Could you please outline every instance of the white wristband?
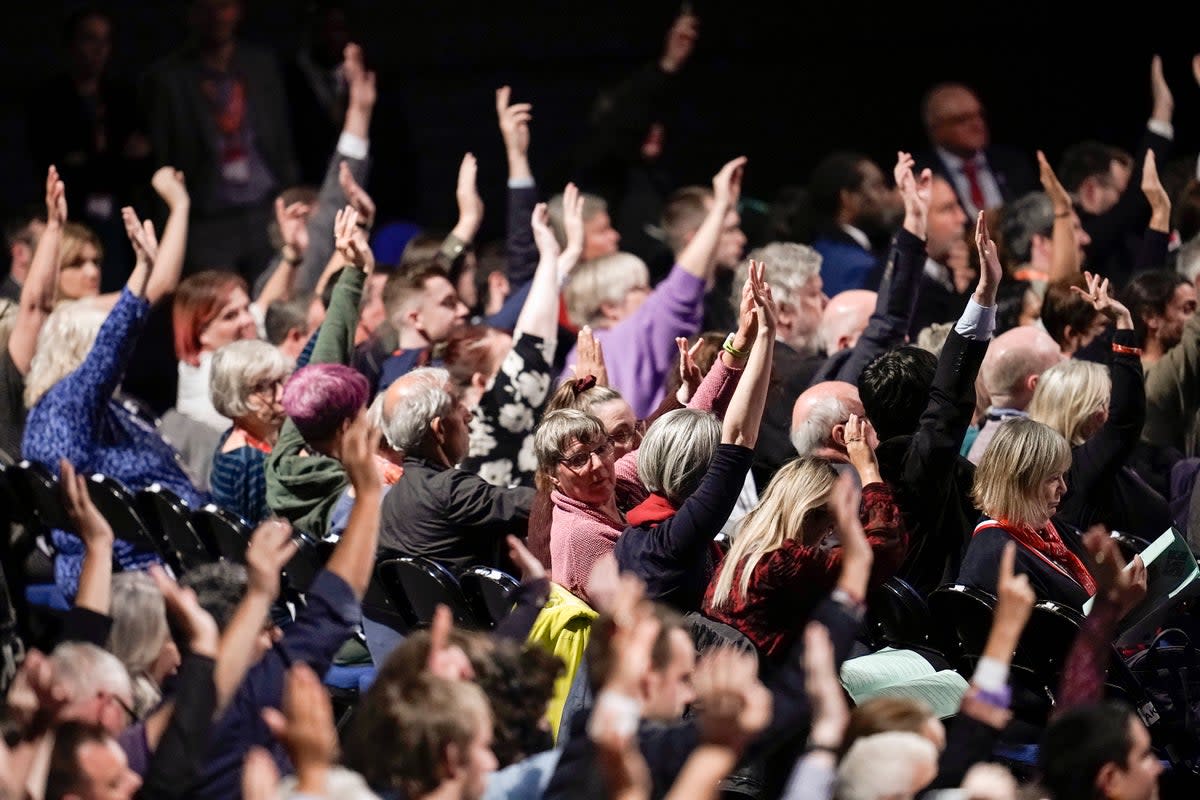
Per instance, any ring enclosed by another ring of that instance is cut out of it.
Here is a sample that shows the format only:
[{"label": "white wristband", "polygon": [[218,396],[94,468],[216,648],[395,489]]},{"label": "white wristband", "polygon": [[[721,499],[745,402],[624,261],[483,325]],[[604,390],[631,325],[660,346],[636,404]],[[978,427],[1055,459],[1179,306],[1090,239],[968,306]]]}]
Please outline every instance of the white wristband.
[{"label": "white wristband", "polygon": [[589,736],[594,739],[612,730],[622,738],[632,736],[636,731],[640,719],[641,705],[639,701],[627,695],[611,690],[601,690],[589,721],[588,730]]},{"label": "white wristband", "polygon": [[977,664],[971,683],[984,691],[997,692],[1004,691],[1008,687],[1009,666],[1003,662],[989,657],[981,657]]}]

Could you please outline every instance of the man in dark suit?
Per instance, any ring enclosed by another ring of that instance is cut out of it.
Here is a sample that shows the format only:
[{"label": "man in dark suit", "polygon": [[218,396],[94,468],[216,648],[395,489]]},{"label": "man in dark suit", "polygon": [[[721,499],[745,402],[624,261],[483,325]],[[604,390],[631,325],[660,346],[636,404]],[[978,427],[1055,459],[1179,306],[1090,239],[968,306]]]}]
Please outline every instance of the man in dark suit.
[{"label": "man in dark suit", "polygon": [[189,11],[193,35],[190,42],[146,73],[145,96],[155,163],[174,165],[186,174],[193,201],[187,261],[189,269],[221,268],[239,271],[252,282],[270,261],[274,252],[267,235],[275,192],[296,182],[297,175],[282,79],[277,63],[267,51],[239,42],[236,35],[242,14],[241,0],[193,0]]},{"label": "man in dark suit", "polygon": [[1031,156],[1011,147],[991,144],[989,130],[983,106],[974,91],[961,83],[943,83],[935,86],[926,93],[922,103],[922,115],[931,148],[917,156],[916,171],[927,168],[951,184],[968,219],[974,221],[979,211],[994,208],[1040,187],[1034,160]]}]

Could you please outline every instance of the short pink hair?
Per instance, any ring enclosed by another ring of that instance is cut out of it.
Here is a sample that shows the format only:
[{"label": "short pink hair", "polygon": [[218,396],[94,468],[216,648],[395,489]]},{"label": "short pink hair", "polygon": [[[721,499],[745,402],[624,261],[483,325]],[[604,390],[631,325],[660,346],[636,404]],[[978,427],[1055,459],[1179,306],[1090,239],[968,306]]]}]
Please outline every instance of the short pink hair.
[{"label": "short pink hair", "polygon": [[336,434],[344,422],[354,419],[366,405],[370,392],[367,378],[356,370],[342,364],[316,364],[306,366],[294,372],[283,387],[282,402],[285,411],[305,439],[310,442],[326,441]]}]

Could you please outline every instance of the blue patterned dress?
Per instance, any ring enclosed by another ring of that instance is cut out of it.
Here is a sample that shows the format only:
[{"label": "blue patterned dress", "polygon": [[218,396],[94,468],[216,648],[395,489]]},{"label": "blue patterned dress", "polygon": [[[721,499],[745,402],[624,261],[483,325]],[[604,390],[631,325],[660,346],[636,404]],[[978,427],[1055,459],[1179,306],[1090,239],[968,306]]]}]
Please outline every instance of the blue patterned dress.
[{"label": "blue patterned dress", "polygon": [[[100,473],[111,476],[136,493],[157,481],[196,508],[208,499],[194,487],[178,460],[178,454],[151,424],[130,412],[113,399],[150,308],[149,303],[125,289],[100,329],[93,347],[79,367],[53,386],[28,413],[22,448],[24,458],[42,463],[57,475],[60,458],[66,458],[83,474]],[[84,549],[81,540],[65,531],[54,530],[51,537],[57,551],[55,562],[55,581],[67,598],[75,597]],[[157,555],[141,550],[117,538],[114,554],[121,569],[135,569],[158,561]]]}]

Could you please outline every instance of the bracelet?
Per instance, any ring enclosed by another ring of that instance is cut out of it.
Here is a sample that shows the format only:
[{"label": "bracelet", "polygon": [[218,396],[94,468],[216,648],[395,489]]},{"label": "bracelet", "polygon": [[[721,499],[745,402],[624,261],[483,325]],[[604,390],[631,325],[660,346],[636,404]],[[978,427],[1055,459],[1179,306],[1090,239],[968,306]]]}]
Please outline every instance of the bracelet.
[{"label": "bracelet", "polygon": [[1114,342],[1111,346],[1114,353],[1136,356],[1140,357],[1144,354],[1141,348],[1122,345]]},{"label": "bracelet", "polygon": [[1067,218],[1071,216],[1071,212],[1070,210],[1059,213],[1057,211],[1054,215],[1055,219],[1060,219]]},{"label": "bracelet", "polygon": [[281,249],[281,259],[290,265],[294,266],[300,263],[302,259],[295,247],[290,244],[285,244]]},{"label": "bracelet", "polygon": [[839,754],[839,748],[837,747],[820,743],[809,742],[807,743],[804,751],[806,754],[816,752],[827,752],[837,758]]},{"label": "bracelet", "polygon": [[738,359],[744,359],[748,357],[750,353],[749,349],[742,351],[734,348],[732,344],[736,334],[730,332],[723,343],[722,348],[725,352]]}]

